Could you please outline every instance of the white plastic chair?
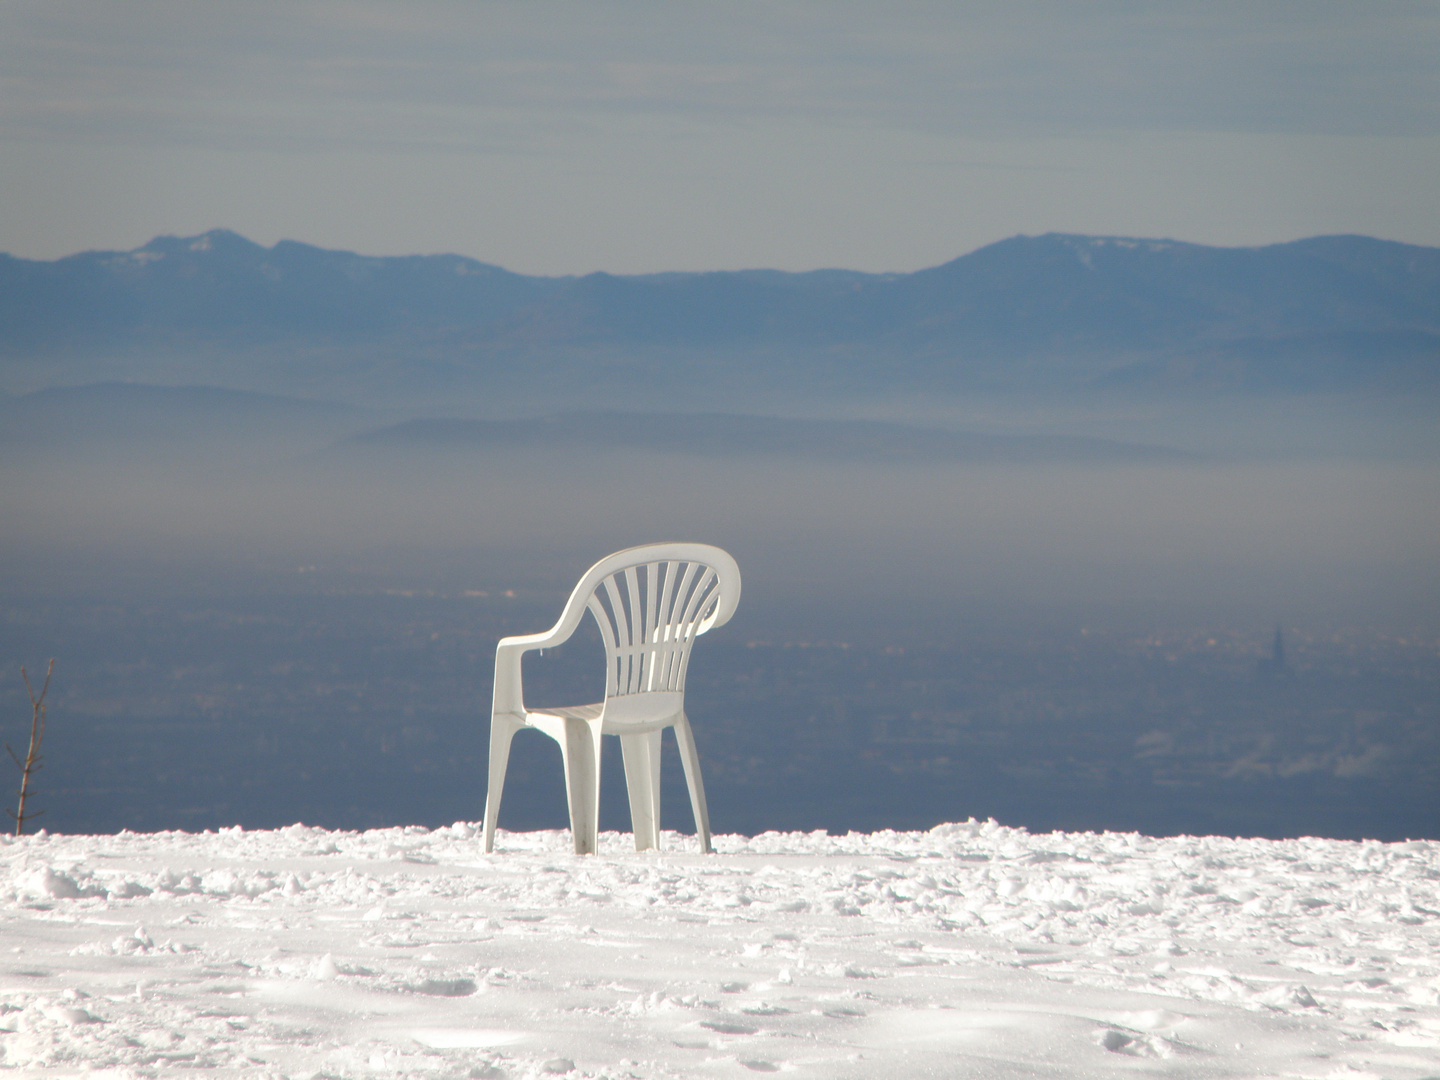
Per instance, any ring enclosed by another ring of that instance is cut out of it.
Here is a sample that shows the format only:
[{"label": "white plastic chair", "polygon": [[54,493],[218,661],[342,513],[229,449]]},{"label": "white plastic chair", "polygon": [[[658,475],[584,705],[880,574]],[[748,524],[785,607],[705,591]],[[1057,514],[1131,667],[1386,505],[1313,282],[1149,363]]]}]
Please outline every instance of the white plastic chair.
[{"label": "white plastic chair", "polygon": [[[543,732],[560,743],[575,853],[594,853],[597,846],[602,734],[620,736],[636,850],[659,847],[661,737],[666,726],[675,730],[702,852],[711,852],[708,812],[694,738],[684,707],[684,681],[695,637],[730,620],[740,597],[740,574],[733,557],[717,547],[693,543],[666,543],[631,548],[606,557],[588,570],[572,593],[556,625],[546,633],[503,638],[497,646],[490,740],[489,776],[484,823],[484,851],[491,852],[513,734],[527,726]],[[525,652],[559,645],[571,637],[587,610],[596,618],[607,657],[605,700],[595,704],[530,711],[523,702],[522,657]]]}]

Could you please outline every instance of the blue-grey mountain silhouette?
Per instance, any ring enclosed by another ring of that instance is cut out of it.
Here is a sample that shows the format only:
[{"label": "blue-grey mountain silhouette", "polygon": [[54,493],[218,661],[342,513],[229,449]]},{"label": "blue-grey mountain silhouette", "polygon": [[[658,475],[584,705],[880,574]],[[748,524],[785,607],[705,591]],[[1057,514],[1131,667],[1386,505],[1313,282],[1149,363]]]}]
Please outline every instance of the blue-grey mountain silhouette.
[{"label": "blue-grey mountain silhouette", "polygon": [[1440,390],[1440,250],[1355,236],[1325,237],[1255,248],[1218,248],[1168,241],[1053,235],[1005,239],[938,267],[907,274],[757,271],[535,278],[454,255],[371,258],[284,241],[268,249],[222,229],[192,238],[161,237],[132,252],[88,252],[46,263],[0,255],[0,353],[5,387],[13,392],[57,381],[76,383],[113,379],[208,383],[269,392],[378,401],[439,402],[467,399],[686,408],[700,391],[709,407],[753,409],[754,403],[874,394],[1094,389],[1135,392],[1367,390]]}]

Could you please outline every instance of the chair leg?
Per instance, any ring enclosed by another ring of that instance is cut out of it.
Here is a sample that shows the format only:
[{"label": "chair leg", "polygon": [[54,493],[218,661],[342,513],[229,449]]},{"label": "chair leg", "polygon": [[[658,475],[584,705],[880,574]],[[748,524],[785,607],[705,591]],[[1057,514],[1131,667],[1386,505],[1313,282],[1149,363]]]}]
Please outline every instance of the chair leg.
[{"label": "chair leg", "polygon": [[712,849],[708,812],[698,756],[691,728],[687,717],[682,713],[674,726],[688,788],[698,836],[702,853],[710,853]]},{"label": "chair leg", "polygon": [[601,761],[601,722],[567,718],[564,722],[564,738],[561,743],[574,848],[576,854],[594,854],[598,848],[598,815]]},{"label": "chair leg", "polygon": [[513,736],[523,726],[506,717],[492,715],[491,724],[489,758],[489,770],[483,826],[483,848],[485,853],[492,853],[494,837],[508,763],[508,757]]},{"label": "chair leg", "polygon": [[659,848],[660,806],[659,793],[661,730],[649,733],[620,736],[636,851]]}]

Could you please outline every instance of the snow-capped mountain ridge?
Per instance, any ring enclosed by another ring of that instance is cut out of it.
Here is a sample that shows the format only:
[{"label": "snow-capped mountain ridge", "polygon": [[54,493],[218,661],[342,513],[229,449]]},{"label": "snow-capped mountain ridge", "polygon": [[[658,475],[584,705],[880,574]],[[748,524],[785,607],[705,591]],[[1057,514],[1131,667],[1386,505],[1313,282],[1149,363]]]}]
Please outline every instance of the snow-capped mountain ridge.
[{"label": "snow-capped mountain ridge", "polygon": [[[1440,385],[1440,250],[1360,237],[1324,237],[1254,248],[1217,248],[1171,240],[1055,234],[1013,237],[916,273],[734,271],[546,278],[523,275],[458,255],[372,257],[284,240],[267,249],[225,229],[193,237],[159,237],[131,253],[89,252],[46,263],[0,256],[0,375],[13,393],[34,363],[74,384],[109,378],[218,384],[331,398],[380,393],[384,379],[425,401],[478,395],[510,399],[565,388],[575,399],[619,404],[614,377],[660,389],[648,406],[674,408],[683,395],[702,389],[736,411],[739,384],[773,401],[801,395],[860,400],[880,393],[1061,390],[1098,385],[1165,392],[1200,388],[1271,391],[1434,388]],[[155,380],[144,364],[169,355],[185,358],[179,374]]]}]

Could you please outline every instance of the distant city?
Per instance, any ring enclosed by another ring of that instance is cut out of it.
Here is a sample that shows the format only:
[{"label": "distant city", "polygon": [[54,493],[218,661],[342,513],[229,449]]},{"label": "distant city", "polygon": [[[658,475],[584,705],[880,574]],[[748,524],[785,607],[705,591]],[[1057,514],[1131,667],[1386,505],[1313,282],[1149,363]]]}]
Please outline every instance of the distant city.
[{"label": "distant city", "polygon": [[[1031,828],[1397,839],[1440,834],[1440,648],[1375,626],[1199,627],[1187,630],[1077,624],[1060,617],[999,625],[926,611],[811,627],[766,613],[763,604],[698,645],[689,686],[690,704],[717,831],[918,828],[973,816]],[[45,642],[59,653],[44,771],[34,805],[48,812],[37,824],[65,832],[279,826],[295,822],[350,828],[479,819],[483,803],[490,670],[497,638],[550,625],[563,594],[308,587],[285,592],[118,598],[8,596],[0,652],[12,657]],[[559,758],[548,739],[517,739],[501,827],[563,827],[567,821]],[[533,702],[573,702],[598,698],[600,644],[582,633],[574,642],[527,662],[527,688]],[[677,757],[666,744],[664,825],[692,828]],[[602,827],[628,827],[619,756],[607,758]],[[12,743],[18,678],[8,670],[1,681]]]}]

